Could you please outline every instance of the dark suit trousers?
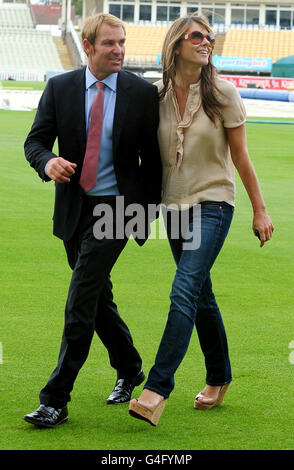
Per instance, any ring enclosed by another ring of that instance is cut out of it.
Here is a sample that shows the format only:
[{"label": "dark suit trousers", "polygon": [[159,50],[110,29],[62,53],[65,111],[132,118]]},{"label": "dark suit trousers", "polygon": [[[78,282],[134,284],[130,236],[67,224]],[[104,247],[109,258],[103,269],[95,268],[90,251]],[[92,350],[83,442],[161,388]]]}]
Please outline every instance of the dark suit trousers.
[{"label": "dark suit trousers", "polygon": [[[75,235],[69,242],[64,242],[69,263],[73,270],[65,311],[65,323],[57,366],[51,375],[47,384],[40,392],[40,402],[47,405],[57,408],[65,406],[70,399],[70,394],[79,371],[87,358],[94,332],[96,332],[108,351],[111,366],[117,370],[118,377],[125,378],[131,378],[138,374],[142,365],[142,361],[134,345],[129,329],[120,316],[113,300],[112,285],[110,278],[110,272],[117,259],[127,242],[127,238],[121,239],[107,239],[97,240],[93,234],[93,226],[98,217],[93,217],[93,205],[84,202],[80,223]],[[114,234],[115,232],[115,203],[111,203],[114,214]]]}]

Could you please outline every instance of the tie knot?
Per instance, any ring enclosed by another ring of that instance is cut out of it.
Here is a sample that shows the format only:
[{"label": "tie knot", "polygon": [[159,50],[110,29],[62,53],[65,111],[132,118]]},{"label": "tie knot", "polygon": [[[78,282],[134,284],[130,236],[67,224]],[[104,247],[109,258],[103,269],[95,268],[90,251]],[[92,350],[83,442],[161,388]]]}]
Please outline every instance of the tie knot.
[{"label": "tie knot", "polygon": [[99,89],[103,89],[104,87],[104,83],[99,81],[98,81],[96,82],[95,83],[95,84],[98,90]]}]

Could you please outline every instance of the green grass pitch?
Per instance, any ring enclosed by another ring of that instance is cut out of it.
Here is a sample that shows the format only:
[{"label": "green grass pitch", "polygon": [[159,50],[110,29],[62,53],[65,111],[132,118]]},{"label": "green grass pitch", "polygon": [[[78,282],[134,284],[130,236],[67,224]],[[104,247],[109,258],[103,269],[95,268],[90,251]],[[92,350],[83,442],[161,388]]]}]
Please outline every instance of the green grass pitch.
[{"label": "green grass pitch", "polygon": [[[95,336],[89,356],[77,379],[69,408],[69,422],[53,430],[40,430],[24,422],[22,416],[38,407],[38,393],[56,364],[63,324],[63,312],[71,273],[67,264],[62,242],[52,235],[53,183],[43,183],[25,160],[23,152],[23,142],[33,120],[34,112],[0,111],[1,144],[0,149],[0,206],[1,210],[0,277],[0,340],[2,347],[0,370],[0,449],[13,450],[23,449],[142,450],[294,449],[293,419],[294,415],[294,366],[291,362],[291,343],[294,339],[294,204],[293,196],[294,150],[293,126],[262,124],[247,124],[248,145],[275,228],[273,239],[261,249],[251,230],[252,216],[250,203],[238,177],[236,210],[229,236],[212,272],[214,288],[227,330],[234,380],[222,407],[208,411],[193,410],[194,396],[204,387],[205,371],[196,333],[192,337],[188,352],[176,375],[176,385],[157,428],[128,416],[128,405],[107,406],[105,402],[115,382],[115,373],[110,367],[106,351]],[[142,249],[131,239],[112,272],[115,296],[121,314],[130,327],[135,343],[143,358],[144,369],[147,373],[152,365],[168,313],[170,288],[175,269],[167,240],[150,239]],[[140,393],[140,387],[135,390],[134,397]]]}]

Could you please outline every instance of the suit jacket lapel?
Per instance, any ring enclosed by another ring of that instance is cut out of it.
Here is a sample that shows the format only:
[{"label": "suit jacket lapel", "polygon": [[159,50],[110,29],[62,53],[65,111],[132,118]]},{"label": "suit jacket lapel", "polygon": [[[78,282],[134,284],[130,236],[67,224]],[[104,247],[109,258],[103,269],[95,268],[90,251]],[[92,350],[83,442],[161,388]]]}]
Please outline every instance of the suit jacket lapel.
[{"label": "suit jacket lapel", "polygon": [[130,98],[129,93],[130,84],[127,75],[124,71],[120,71],[118,75],[117,88],[116,104],[115,108],[113,128],[113,155],[115,159],[119,142],[119,140],[121,131],[123,127],[126,116]]}]

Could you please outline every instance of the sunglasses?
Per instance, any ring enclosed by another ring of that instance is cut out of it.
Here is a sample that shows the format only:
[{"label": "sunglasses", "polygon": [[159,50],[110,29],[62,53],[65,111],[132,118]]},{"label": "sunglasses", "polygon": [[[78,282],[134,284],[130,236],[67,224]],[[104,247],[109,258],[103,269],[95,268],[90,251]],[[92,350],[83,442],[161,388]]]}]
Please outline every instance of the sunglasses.
[{"label": "sunglasses", "polygon": [[184,39],[189,39],[192,43],[193,44],[198,45],[196,44],[201,44],[204,39],[204,38],[208,40],[212,47],[215,43],[215,37],[212,33],[204,34],[198,31],[194,31],[189,34],[186,33],[184,36]]}]

